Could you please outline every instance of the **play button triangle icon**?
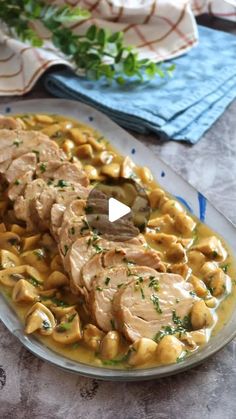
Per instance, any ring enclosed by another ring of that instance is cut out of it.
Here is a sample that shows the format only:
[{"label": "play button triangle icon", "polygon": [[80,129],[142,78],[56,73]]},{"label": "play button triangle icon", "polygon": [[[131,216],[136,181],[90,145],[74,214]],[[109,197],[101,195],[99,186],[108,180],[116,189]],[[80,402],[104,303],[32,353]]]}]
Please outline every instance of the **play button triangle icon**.
[{"label": "play button triangle icon", "polygon": [[117,200],[114,198],[109,198],[108,205],[108,214],[109,222],[114,222],[126,215],[130,213],[131,211],[130,207]]}]

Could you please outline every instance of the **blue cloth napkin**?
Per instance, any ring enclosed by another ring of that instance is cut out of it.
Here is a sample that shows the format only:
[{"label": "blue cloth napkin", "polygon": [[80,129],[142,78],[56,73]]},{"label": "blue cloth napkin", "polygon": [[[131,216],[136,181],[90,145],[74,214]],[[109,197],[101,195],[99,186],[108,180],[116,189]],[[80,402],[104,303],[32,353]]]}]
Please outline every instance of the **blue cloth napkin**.
[{"label": "blue cloth napkin", "polygon": [[153,81],[142,84],[131,82],[122,87],[115,84],[109,85],[103,80],[94,82],[77,76],[69,69],[59,71],[55,68],[53,72],[45,76],[45,85],[47,90],[54,95],[62,98],[75,99],[90,105],[102,111],[123,127],[142,133],[155,132],[167,139],[184,140],[193,144],[197,142],[208,128],[216,121],[226,108],[236,97],[236,36],[222,32],[199,26],[199,45],[186,54],[172,61],[177,65],[173,79],[161,79],[157,76]]}]

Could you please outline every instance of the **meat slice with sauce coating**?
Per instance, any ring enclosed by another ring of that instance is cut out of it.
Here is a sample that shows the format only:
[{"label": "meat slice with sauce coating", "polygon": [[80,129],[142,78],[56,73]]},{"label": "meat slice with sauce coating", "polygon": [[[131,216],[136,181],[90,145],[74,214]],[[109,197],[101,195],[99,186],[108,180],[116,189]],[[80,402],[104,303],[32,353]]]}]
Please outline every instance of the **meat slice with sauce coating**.
[{"label": "meat slice with sauce coating", "polygon": [[[86,262],[88,262],[94,255],[123,244],[105,240],[98,236],[92,233],[91,232],[88,236],[77,239],[73,244],[69,251],[66,247],[64,250],[64,256],[69,259],[66,263],[69,269],[71,280],[71,285],[74,291],[82,292],[84,285],[82,279],[82,269]],[[142,234],[128,241],[124,242],[126,247],[140,246],[144,241]]]},{"label": "meat slice with sauce coating", "polygon": [[116,293],[120,288],[134,279],[142,278],[142,279],[151,277],[155,278],[157,273],[154,269],[144,266],[133,267],[121,266],[106,269],[95,278],[92,284],[92,288],[89,299],[91,312],[92,316],[97,324],[102,330],[107,331],[114,329],[113,299]]},{"label": "meat slice with sauce coating", "polygon": [[82,273],[82,282],[89,292],[92,287],[93,279],[103,272],[108,268],[119,266],[117,265],[129,266],[133,264],[139,266],[145,266],[150,267],[157,270],[163,270],[163,264],[160,260],[160,256],[158,252],[153,249],[143,247],[139,246],[132,246],[126,247],[125,241],[122,246],[113,248],[103,253],[96,255],[92,258],[83,266]]},{"label": "meat slice with sauce coating", "polygon": [[62,160],[66,159],[66,155],[64,153],[55,142],[51,140],[45,135],[37,131],[31,131],[17,130],[13,131],[4,129],[0,131],[0,163],[4,162],[10,159],[12,160],[22,155],[28,153],[33,152],[38,156],[39,161]]},{"label": "meat slice with sauce coating", "polygon": [[6,180],[10,183],[11,183],[17,180],[22,176],[29,171],[30,171],[34,172],[37,164],[37,157],[35,153],[27,153],[13,160],[4,174]]},{"label": "meat slice with sauce coating", "polygon": [[125,336],[128,340],[135,341],[141,337],[152,338],[164,327],[169,326],[176,327],[178,322],[189,316],[194,302],[198,300],[193,291],[192,285],[183,280],[180,275],[165,273],[157,273],[148,277],[146,276],[141,279],[134,279],[120,289],[116,294],[114,298],[113,305],[114,315],[117,322],[118,328]]},{"label": "meat slice with sauce coating", "polygon": [[43,178],[46,182],[49,180],[54,181],[58,180],[58,181],[62,180],[69,183],[76,184],[78,183],[86,187],[90,184],[87,176],[80,163],[72,163],[68,161],[63,161],[57,160],[51,161],[46,162],[43,172],[39,163],[36,169],[36,173],[37,177]]}]

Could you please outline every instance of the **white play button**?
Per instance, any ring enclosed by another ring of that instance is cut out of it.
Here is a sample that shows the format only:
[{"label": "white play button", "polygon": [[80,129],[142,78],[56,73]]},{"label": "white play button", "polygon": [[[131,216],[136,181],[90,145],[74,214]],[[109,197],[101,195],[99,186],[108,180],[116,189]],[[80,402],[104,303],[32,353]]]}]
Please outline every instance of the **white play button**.
[{"label": "white play button", "polygon": [[113,198],[109,198],[108,203],[108,214],[109,222],[114,222],[119,219],[131,212],[131,210],[128,206],[117,200]]}]

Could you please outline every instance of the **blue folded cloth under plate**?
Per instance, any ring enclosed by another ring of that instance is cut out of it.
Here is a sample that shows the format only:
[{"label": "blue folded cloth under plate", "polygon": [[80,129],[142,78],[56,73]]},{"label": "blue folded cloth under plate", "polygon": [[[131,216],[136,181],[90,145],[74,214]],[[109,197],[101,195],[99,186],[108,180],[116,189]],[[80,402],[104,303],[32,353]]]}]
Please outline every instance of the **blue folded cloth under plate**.
[{"label": "blue folded cloth under plate", "polygon": [[173,79],[161,79],[157,76],[153,81],[142,84],[130,83],[122,87],[115,84],[109,85],[104,81],[91,81],[78,76],[68,69],[60,71],[56,69],[45,77],[45,86],[49,92],[58,97],[78,100],[94,107],[105,113],[123,127],[142,133],[155,132],[166,138],[177,140],[184,140],[193,144],[197,142],[203,134],[217,119],[223,113],[225,109],[236,97],[236,36],[199,26],[199,45],[185,55],[172,61],[177,65]]}]

